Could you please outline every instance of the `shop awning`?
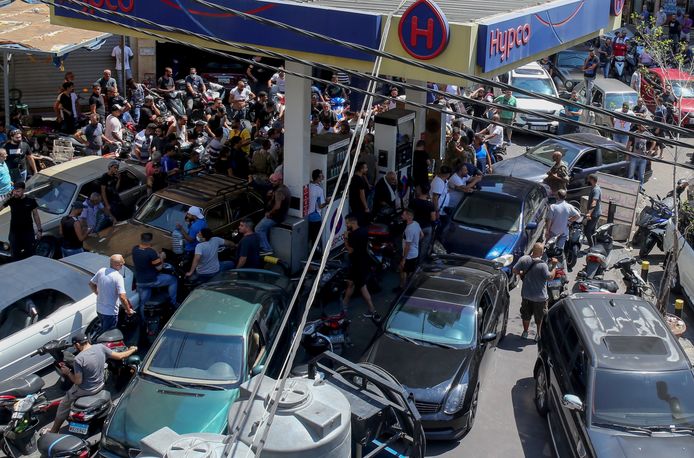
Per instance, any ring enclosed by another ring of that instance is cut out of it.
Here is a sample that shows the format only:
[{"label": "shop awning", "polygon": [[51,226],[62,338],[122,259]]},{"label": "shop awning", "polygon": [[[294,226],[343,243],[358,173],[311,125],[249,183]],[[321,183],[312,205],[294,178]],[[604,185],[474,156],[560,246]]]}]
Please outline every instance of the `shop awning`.
[{"label": "shop awning", "polygon": [[44,4],[28,4],[20,1],[16,1],[0,9],[0,51],[2,52],[50,55],[54,57],[60,57],[72,51],[82,48],[98,48],[111,34],[51,24],[49,7]]}]

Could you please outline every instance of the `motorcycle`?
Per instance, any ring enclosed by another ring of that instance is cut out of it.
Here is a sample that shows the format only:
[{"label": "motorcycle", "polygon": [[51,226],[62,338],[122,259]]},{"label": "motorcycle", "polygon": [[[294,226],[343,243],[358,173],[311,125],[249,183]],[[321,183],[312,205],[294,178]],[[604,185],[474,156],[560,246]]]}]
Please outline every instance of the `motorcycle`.
[{"label": "motorcycle", "polygon": [[[637,262],[636,258],[631,257],[619,260],[611,267],[607,270],[620,269],[626,287],[625,294],[641,297],[653,298],[655,293],[654,286],[650,283],[645,281],[638,273],[634,271],[633,267]],[[579,292],[602,292],[617,293],[618,289],[618,284],[613,280],[607,280],[589,279],[579,274],[577,284]]]},{"label": "motorcycle", "polygon": [[627,78],[626,65],[626,56],[628,49],[627,45],[623,43],[614,43],[614,55],[612,65],[614,74],[618,77],[617,78],[624,82]]},{"label": "motorcycle", "polygon": [[674,212],[674,207],[679,201],[679,197],[689,184],[687,180],[680,179],[677,184],[675,194],[671,190],[663,200],[658,195],[656,200],[652,196],[647,196],[650,201],[650,205],[645,207],[641,212],[637,221],[637,230],[632,239],[632,245],[640,247],[639,253],[639,257],[643,259],[649,255],[654,246],[658,246],[662,251],[665,231],[668,223],[673,216]]},{"label": "motorcycle", "polygon": [[553,258],[557,259],[558,263],[555,269],[555,274],[553,279],[547,281],[548,305],[550,307],[560,300],[564,295],[568,281],[564,268],[564,261],[563,250],[557,246],[557,242],[560,236],[554,236],[546,242],[543,258],[546,262],[547,261]]},{"label": "motorcycle", "polygon": [[374,221],[368,226],[368,251],[370,259],[377,269],[377,273],[381,273],[389,270],[392,264],[397,251],[395,241],[398,236],[404,229],[404,223],[399,213],[389,207],[385,207],[374,217]]},{"label": "motorcycle", "polygon": [[5,455],[11,458],[16,458],[23,455],[29,455],[37,451],[36,433],[39,423],[36,406],[45,397],[41,389],[43,386],[43,380],[35,376],[39,381],[34,380],[31,385],[27,386],[25,390],[15,390],[15,394],[27,393],[21,396],[5,395],[12,397],[13,407],[9,423],[0,427],[0,432],[2,436],[2,441],[1,448]]},{"label": "motorcycle", "polygon": [[608,223],[599,227],[593,236],[595,243],[590,249],[586,257],[586,265],[582,271],[588,279],[601,278],[607,268],[608,262],[608,258],[613,246],[613,239],[611,235],[611,230],[614,225],[613,223]]},{"label": "motorcycle", "polygon": [[337,314],[322,317],[313,321],[307,322],[302,334],[302,339],[301,344],[312,358],[326,351],[330,351],[338,355],[342,354],[344,350],[344,346],[349,344],[349,337],[348,333],[350,322],[345,311],[343,310]]},{"label": "motorcycle", "polygon": [[[564,247],[564,254],[566,262],[566,267],[570,272],[576,265],[581,248],[581,239],[583,232],[583,221],[582,217],[570,223],[569,224],[569,234]],[[578,207],[578,203],[570,202],[576,207]]]},{"label": "motorcycle", "polygon": [[41,457],[50,458],[88,458],[90,455],[90,446],[85,440],[71,435],[51,433],[47,432],[38,439],[38,447]]}]

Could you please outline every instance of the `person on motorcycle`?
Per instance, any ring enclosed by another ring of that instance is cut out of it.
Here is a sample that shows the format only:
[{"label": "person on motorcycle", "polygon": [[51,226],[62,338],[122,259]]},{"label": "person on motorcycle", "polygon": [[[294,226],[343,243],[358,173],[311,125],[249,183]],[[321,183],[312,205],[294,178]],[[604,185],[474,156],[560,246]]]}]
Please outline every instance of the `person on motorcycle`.
[{"label": "person on motorcycle", "polygon": [[138,311],[142,320],[144,320],[144,306],[149,300],[151,296],[153,288],[167,287],[170,304],[175,308],[177,307],[177,296],[178,280],[175,276],[161,272],[166,256],[164,252],[157,253],[152,247],[153,235],[151,232],[145,232],[141,234],[139,245],[132,248],[132,257],[134,266],[137,289],[139,297],[139,306]]},{"label": "person on motorcycle", "polygon": [[231,111],[230,115],[231,119],[246,119],[248,115],[248,110],[249,104],[256,96],[246,85],[246,80],[240,78],[236,87],[229,92],[229,97],[228,102],[231,107]]},{"label": "person on motorcycle", "polygon": [[120,119],[123,108],[117,104],[110,107],[112,113],[106,118],[105,125],[104,135],[103,137],[106,142],[109,152],[117,152],[122,144],[123,142],[123,125]]},{"label": "person on motorcycle", "polygon": [[500,125],[501,119],[498,114],[494,114],[492,118],[493,123],[491,123],[483,130],[479,133],[483,136],[483,141],[486,145],[488,149],[490,160],[494,162],[495,153],[497,149],[501,147],[504,141],[504,128]]},{"label": "person on motorcycle", "polygon": [[403,209],[402,200],[398,191],[398,181],[396,173],[393,171],[388,171],[381,179],[377,181],[374,192],[373,209],[374,214],[378,214],[385,209],[389,209],[392,211],[397,211]]},{"label": "person on motorcycle", "polygon": [[554,163],[547,173],[547,177],[544,179],[544,183],[550,187],[552,194],[558,193],[560,189],[566,191],[568,183],[570,182],[570,175],[568,169],[568,165],[562,160],[563,156],[561,151],[557,150],[551,155]]},{"label": "person on motorcycle", "polygon": [[175,90],[175,81],[173,77],[173,70],[169,67],[164,68],[164,75],[158,79],[157,84],[157,88],[158,92],[162,94],[167,98],[173,98]]},{"label": "person on motorcycle", "polygon": [[176,139],[182,147],[189,143],[189,139],[187,125],[188,119],[186,115],[179,117],[176,123],[170,125],[166,134],[167,137],[174,134]]},{"label": "person on motorcycle", "polygon": [[131,104],[121,95],[119,93],[117,88],[111,88],[108,92],[108,105],[111,107],[117,105],[122,106],[120,118],[123,123],[133,122],[133,119],[130,113],[130,111],[132,108]]},{"label": "person on motorcycle", "polygon": [[151,123],[157,123],[157,119],[161,116],[161,112],[157,106],[154,102],[154,97],[150,95],[146,95],[144,98],[144,102],[140,110],[139,121],[137,126],[139,130],[145,129],[147,125]]},{"label": "person on motorcycle", "polygon": [[149,123],[145,129],[139,132],[135,137],[133,150],[131,154],[131,159],[135,160],[141,163],[144,163],[148,161],[150,157],[151,146],[155,130],[157,125],[153,123]]},{"label": "person on motorcycle", "polygon": [[102,120],[106,117],[105,101],[102,94],[102,90],[101,86],[97,82],[93,86],[93,91],[89,98],[89,112],[98,114]]},{"label": "person on motorcycle", "polygon": [[91,155],[100,156],[102,153],[103,145],[105,141],[104,136],[104,132],[102,124],[100,122],[100,116],[96,113],[90,113],[89,118],[89,123],[82,129],[75,133],[75,138],[76,138],[86,144],[85,155]]},{"label": "person on motorcycle", "polygon": [[222,99],[218,97],[214,99],[213,105],[207,108],[205,112],[205,118],[208,124],[208,128],[214,133],[218,128],[227,128],[227,115],[226,108],[223,104]]},{"label": "person on motorcycle", "polygon": [[75,357],[72,370],[64,364],[60,365],[60,370],[64,376],[70,380],[73,384],[61,401],[57,409],[55,419],[50,431],[52,433],[58,433],[62,425],[69,415],[70,409],[74,401],[82,397],[95,395],[104,389],[104,375],[106,358],[117,360],[126,359],[137,351],[137,347],[133,346],[122,352],[114,351],[102,344],[92,345],[88,337],[83,333],[79,333],[72,337],[72,343],[78,353]]},{"label": "person on motorcycle", "polygon": [[203,228],[196,236],[198,243],[195,248],[192,262],[189,270],[185,275],[186,278],[190,278],[193,282],[205,283],[211,279],[220,272],[230,270],[235,267],[235,263],[231,261],[219,261],[218,255],[220,248],[234,246],[234,242],[214,236],[212,230],[208,228]]},{"label": "person on motorcycle", "polygon": [[546,219],[546,230],[545,239],[549,241],[552,237],[558,236],[556,243],[558,249],[563,251],[565,244],[569,234],[569,225],[580,218],[580,214],[576,208],[565,200],[567,194],[565,189],[559,189],[556,193],[557,201],[549,207]]},{"label": "person on motorcycle", "polygon": [[135,79],[129,78],[126,83],[128,88],[130,92],[130,100],[132,108],[132,114],[133,121],[136,125],[140,123],[140,119],[145,100],[145,88],[143,84],[135,82]]},{"label": "person on motorcycle", "polygon": [[365,318],[371,318],[376,321],[380,321],[381,316],[377,313],[367,286],[370,269],[369,266],[370,261],[368,251],[368,231],[365,227],[360,227],[359,220],[357,216],[351,214],[346,217],[345,221],[347,228],[347,232],[345,236],[345,247],[349,255],[350,263],[347,279],[347,284],[342,301],[342,310],[347,311],[350,299],[356,289],[360,292],[368,308],[368,312],[361,315]]},{"label": "person on motorcycle", "polygon": [[186,108],[188,113],[192,112],[196,101],[202,101],[203,96],[207,90],[206,86],[201,76],[198,75],[195,67],[190,67],[189,74],[185,79],[187,96],[186,97]]}]

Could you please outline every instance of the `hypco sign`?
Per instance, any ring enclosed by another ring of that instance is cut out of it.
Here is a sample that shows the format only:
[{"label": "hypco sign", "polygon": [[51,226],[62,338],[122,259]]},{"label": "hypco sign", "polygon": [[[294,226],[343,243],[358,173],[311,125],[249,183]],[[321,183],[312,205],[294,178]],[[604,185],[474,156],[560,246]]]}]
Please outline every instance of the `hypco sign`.
[{"label": "hypco sign", "polygon": [[545,51],[563,44],[586,36],[608,26],[610,15],[616,3],[624,0],[566,0],[552,3],[547,6],[540,6],[526,9],[519,12],[498,16],[493,19],[481,22],[478,28],[477,51],[477,62],[484,72],[489,72],[501,67],[532,56],[539,58],[546,55]]},{"label": "hypco sign", "polygon": [[447,47],[450,36],[450,29],[448,21],[439,7],[433,2],[429,0],[416,0],[405,12],[401,18],[398,31],[401,44],[407,53],[419,60],[427,60],[439,56]]}]

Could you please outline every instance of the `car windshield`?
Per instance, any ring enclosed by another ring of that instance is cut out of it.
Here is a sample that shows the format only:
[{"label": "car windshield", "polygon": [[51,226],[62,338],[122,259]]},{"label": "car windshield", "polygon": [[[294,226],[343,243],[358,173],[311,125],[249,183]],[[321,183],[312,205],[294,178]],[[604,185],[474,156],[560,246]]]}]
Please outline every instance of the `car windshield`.
[{"label": "car windshield", "polygon": [[638,97],[637,92],[626,92],[624,93],[607,93],[605,96],[605,103],[604,108],[608,110],[615,110],[621,108],[625,102],[632,108],[636,105]]},{"label": "car windshield", "polygon": [[[535,93],[550,95],[555,96],[557,95],[550,80],[546,78],[513,78],[511,85]],[[512,94],[518,98],[533,98],[531,96],[515,92]]]},{"label": "car windshield", "polygon": [[38,205],[41,210],[45,212],[57,215],[63,214],[70,206],[76,190],[76,185],[59,179],[41,174],[37,174],[27,182],[27,186],[26,190],[27,194],[36,199]]},{"label": "car windshield", "polygon": [[145,371],[160,376],[182,382],[206,383],[204,382],[230,384],[238,382],[242,374],[244,345],[242,336],[211,335],[184,331],[170,328],[164,331],[150,357]]},{"label": "car windshield", "polygon": [[186,212],[190,206],[163,198],[157,195],[152,195],[145,203],[135,216],[135,220],[144,224],[149,225],[167,232],[171,233],[178,223],[184,224]]},{"label": "car windshield", "polygon": [[555,151],[561,151],[563,156],[563,161],[568,164],[572,164],[579,154],[580,150],[571,144],[559,143],[553,140],[548,140],[532,148],[526,153],[526,157],[537,161],[549,166],[553,165],[554,163],[552,156]]},{"label": "car windshield", "polygon": [[560,52],[557,56],[557,67],[566,68],[577,69],[581,69],[585,60],[587,57],[588,53],[568,52]]},{"label": "car windshield", "polygon": [[663,427],[678,426],[694,427],[694,375],[688,370],[661,372],[626,372],[601,369],[596,371],[592,422],[597,423],[615,423],[621,425],[640,427]]},{"label": "car windshield", "polygon": [[680,80],[672,80],[670,81],[674,95],[678,98],[694,98],[694,81]]},{"label": "car windshield", "polygon": [[386,327],[388,332],[425,343],[444,344],[460,346],[469,346],[475,337],[476,322],[475,311],[474,307],[464,306],[453,303],[408,295],[404,295],[399,300],[388,320]]},{"label": "car windshield", "polygon": [[465,198],[454,214],[453,220],[464,225],[501,232],[516,232],[519,230],[522,211],[520,201],[504,198],[500,198],[498,194],[491,193],[475,192]]}]

